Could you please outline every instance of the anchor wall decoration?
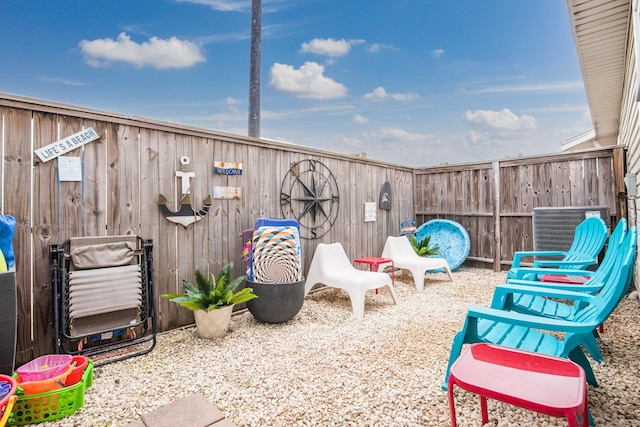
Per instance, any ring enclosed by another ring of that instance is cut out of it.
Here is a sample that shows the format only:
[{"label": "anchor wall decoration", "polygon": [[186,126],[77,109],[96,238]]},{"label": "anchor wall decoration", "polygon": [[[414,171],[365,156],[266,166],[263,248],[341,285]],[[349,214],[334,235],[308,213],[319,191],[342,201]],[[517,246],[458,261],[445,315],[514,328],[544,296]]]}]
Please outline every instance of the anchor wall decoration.
[{"label": "anchor wall decoration", "polygon": [[[203,207],[199,210],[195,210],[191,205],[190,194],[190,179],[195,177],[195,172],[176,171],[176,175],[181,181],[181,186],[182,198],[181,198],[178,211],[173,212],[167,207],[168,199],[160,193],[158,200],[158,206],[165,217],[170,221],[182,225],[186,228],[191,224],[201,220],[208,212],[211,205],[211,194],[205,198]],[[185,166],[191,162],[188,157],[184,156],[180,158],[181,165]]]}]

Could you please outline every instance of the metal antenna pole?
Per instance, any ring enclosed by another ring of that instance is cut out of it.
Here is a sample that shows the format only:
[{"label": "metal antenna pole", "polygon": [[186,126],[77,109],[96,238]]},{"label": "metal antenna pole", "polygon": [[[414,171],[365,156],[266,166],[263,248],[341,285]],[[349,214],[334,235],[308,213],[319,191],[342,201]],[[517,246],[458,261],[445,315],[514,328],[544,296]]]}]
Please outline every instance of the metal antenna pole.
[{"label": "metal antenna pole", "polygon": [[251,25],[250,71],[249,100],[248,136],[260,138],[260,90],[261,68],[261,0],[252,0]]}]

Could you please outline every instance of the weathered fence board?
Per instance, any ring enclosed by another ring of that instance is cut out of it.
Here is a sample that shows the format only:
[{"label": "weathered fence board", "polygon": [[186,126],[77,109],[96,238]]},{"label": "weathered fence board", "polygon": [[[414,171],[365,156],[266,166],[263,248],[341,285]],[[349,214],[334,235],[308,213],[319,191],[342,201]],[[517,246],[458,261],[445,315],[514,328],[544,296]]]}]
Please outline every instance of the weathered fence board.
[{"label": "weathered fence board", "polygon": [[[34,322],[38,326],[34,328],[43,332],[38,341],[34,341],[33,355],[49,352],[53,341],[53,334],[49,327],[51,304],[50,300],[49,255],[49,246],[57,242],[59,236],[58,223],[58,210],[49,208],[52,206],[56,207],[58,202],[58,172],[54,160],[46,163],[40,163],[33,171],[33,199],[38,202],[33,203],[32,245],[34,259],[41,262],[34,262],[33,275],[33,291]],[[54,141],[58,139],[58,131],[55,120],[51,120],[51,115],[47,113],[38,113],[33,116],[33,126],[34,140]]]},{"label": "weathered fence board", "polygon": [[[38,343],[32,337],[32,331],[34,326],[41,330],[46,318],[43,312],[48,306],[39,311],[35,301],[40,299],[31,279],[32,264],[31,253],[32,246],[31,189],[31,168],[32,148],[31,115],[29,111],[13,108],[7,108],[3,110],[4,162],[4,200],[3,213],[13,215],[16,220],[16,228],[13,241],[16,258],[20,256],[21,263],[16,265],[16,278],[19,285],[17,292],[17,315],[19,326],[17,333],[17,341],[23,344],[17,348],[16,360],[33,357],[38,351]],[[46,332],[42,331],[41,335],[46,341]],[[39,262],[48,262],[44,260]]]}]

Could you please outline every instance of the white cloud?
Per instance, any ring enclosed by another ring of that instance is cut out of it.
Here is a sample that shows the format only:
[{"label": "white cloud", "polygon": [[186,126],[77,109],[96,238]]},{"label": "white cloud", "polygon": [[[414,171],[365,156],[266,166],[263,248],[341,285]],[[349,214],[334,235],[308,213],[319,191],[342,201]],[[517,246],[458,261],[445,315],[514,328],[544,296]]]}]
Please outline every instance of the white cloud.
[{"label": "white cloud", "polygon": [[329,99],[347,96],[348,89],[343,85],[330,78],[323,75],[325,68],[320,64],[313,62],[307,62],[298,69],[290,65],[274,63],[270,70],[270,83],[273,88],[279,91],[290,93],[299,98]]},{"label": "white cloud", "polygon": [[60,84],[68,86],[84,86],[87,84],[64,78],[58,78],[43,76],[42,76],[38,79],[45,82],[54,83]]},{"label": "white cloud", "polygon": [[210,7],[214,10],[221,11],[241,11],[245,10],[250,9],[251,5],[251,0],[177,0],[180,2],[185,2],[198,4],[205,5]]},{"label": "white cloud", "polygon": [[537,125],[534,117],[527,115],[516,116],[511,110],[506,108],[500,111],[478,110],[473,112],[468,110],[465,114],[464,121],[472,125],[484,128],[501,131],[510,131],[535,130]]},{"label": "white cloud", "polygon": [[225,99],[225,103],[228,110],[234,113],[238,112],[239,110],[237,106],[241,103],[237,100],[231,97],[228,97]]},{"label": "white cloud", "polygon": [[388,96],[385,89],[382,87],[377,87],[373,92],[367,93],[364,96],[365,99],[372,101],[381,101],[387,98]]},{"label": "white cloud", "polygon": [[363,124],[368,123],[370,122],[369,118],[366,117],[359,114],[354,114],[353,119],[354,122],[359,124]]},{"label": "white cloud", "polygon": [[549,92],[582,91],[584,90],[584,85],[582,81],[567,81],[569,82],[548,83],[533,85],[498,86],[491,86],[480,89],[468,91],[468,93],[477,94],[509,93],[524,92]]},{"label": "white cloud", "polygon": [[366,40],[362,39],[349,39],[349,42],[351,46],[359,45],[361,44],[365,44],[366,42]]},{"label": "white cloud", "polygon": [[383,128],[376,131],[372,132],[370,136],[378,140],[398,142],[403,141],[407,141],[411,142],[422,141],[429,139],[432,135],[416,133],[411,133],[403,129],[399,128]]},{"label": "white cloud", "polygon": [[90,41],[86,40],[79,41],[79,46],[85,57],[86,62],[90,65],[96,67],[105,66],[114,61],[120,61],[132,64],[139,68],[147,66],[161,69],[174,68],[185,68],[193,66],[197,63],[206,61],[199,46],[191,42],[172,37],[168,39],[151,38],[147,41],[139,44],[131,40],[125,32],[119,34],[117,40],[107,38]]},{"label": "white cloud", "polygon": [[472,130],[468,132],[468,139],[473,142],[478,142],[487,139],[487,135],[484,133],[479,131],[473,130]]},{"label": "white cloud", "polygon": [[387,93],[383,87],[377,87],[373,92],[367,93],[364,96],[365,99],[376,102],[378,101],[382,101],[389,97],[395,100],[400,101],[409,101],[421,98],[419,95],[412,93]]},{"label": "white cloud", "polygon": [[333,105],[322,104],[307,108],[298,108],[271,110],[264,110],[260,113],[262,117],[271,120],[295,121],[305,118],[316,118],[320,116],[329,117],[343,116],[350,115],[354,108],[353,106],[341,104]]},{"label": "white cloud", "polygon": [[372,43],[367,49],[368,52],[373,53],[377,53],[383,50],[397,50],[397,48],[391,45],[389,45],[381,43]]},{"label": "white cloud", "polygon": [[[252,3],[251,0],[176,0],[180,2],[192,3],[207,6],[216,11],[227,12],[250,12]],[[281,9],[284,5],[278,3],[286,3],[282,0],[262,0],[261,10],[262,9],[262,14],[275,12]]]},{"label": "white cloud", "polygon": [[442,49],[436,49],[431,52],[434,57],[438,58],[444,55],[445,53],[446,52]]},{"label": "white cloud", "polygon": [[420,96],[414,93],[398,93],[394,94],[391,94],[391,96],[394,100],[401,101],[408,101],[415,100],[420,98]]},{"label": "white cloud", "polygon": [[333,57],[345,56],[344,55],[348,54],[351,48],[351,43],[345,39],[335,40],[331,38],[327,39],[322,39],[316,38],[308,42],[302,43],[300,51],[302,53],[310,53]]}]

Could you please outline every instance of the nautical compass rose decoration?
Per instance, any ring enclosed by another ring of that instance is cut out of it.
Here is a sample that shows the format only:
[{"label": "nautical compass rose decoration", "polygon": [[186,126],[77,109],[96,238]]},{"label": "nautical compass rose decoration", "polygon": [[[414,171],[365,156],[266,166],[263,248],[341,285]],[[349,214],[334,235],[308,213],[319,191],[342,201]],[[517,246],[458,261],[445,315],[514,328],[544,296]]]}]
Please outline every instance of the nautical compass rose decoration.
[{"label": "nautical compass rose decoration", "polygon": [[293,165],[287,173],[282,183],[280,199],[281,203],[281,212],[284,218],[296,218],[300,225],[300,233],[302,238],[311,239],[316,239],[326,234],[334,224],[338,215],[339,199],[339,192],[336,179],[327,166],[317,160],[303,160]]}]

